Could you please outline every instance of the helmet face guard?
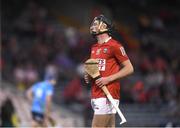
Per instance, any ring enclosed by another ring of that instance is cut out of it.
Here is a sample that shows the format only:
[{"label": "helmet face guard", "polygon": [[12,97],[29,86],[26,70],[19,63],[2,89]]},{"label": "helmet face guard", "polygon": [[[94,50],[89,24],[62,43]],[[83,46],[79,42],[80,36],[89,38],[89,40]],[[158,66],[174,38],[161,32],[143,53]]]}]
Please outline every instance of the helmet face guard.
[{"label": "helmet face guard", "polygon": [[90,29],[90,33],[94,36],[105,33],[108,33],[111,28],[112,28],[112,24],[111,21],[102,15],[95,17],[92,23],[91,24]]}]

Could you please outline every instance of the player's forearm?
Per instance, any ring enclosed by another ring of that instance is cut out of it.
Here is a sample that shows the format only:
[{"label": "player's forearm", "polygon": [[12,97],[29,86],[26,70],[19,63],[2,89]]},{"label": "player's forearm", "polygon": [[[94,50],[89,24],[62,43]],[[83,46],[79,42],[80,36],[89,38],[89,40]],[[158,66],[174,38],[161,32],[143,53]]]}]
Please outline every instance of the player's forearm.
[{"label": "player's forearm", "polygon": [[134,68],[133,68],[132,64],[127,64],[129,65],[124,66],[120,71],[110,76],[109,77],[109,78],[111,82],[122,78],[127,76],[133,73],[134,72]]},{"label": "player's forearm", "polygon": [[47,117],[50,115],[51,109],[51,96],[48,96],[47,98],[46,105],[46,109],[45,113]]},{"label": "player's forearm", "polygon": [[28,90],[26,94],[27,99],[31,102],[32,102],[32,91],[30,90]]},{"label": "player's forearm", "polygon": [[51,105],[49,104],[47,104],[46,109],[46,113],[45,113],[47,117],[50,115],[51,109]]}]

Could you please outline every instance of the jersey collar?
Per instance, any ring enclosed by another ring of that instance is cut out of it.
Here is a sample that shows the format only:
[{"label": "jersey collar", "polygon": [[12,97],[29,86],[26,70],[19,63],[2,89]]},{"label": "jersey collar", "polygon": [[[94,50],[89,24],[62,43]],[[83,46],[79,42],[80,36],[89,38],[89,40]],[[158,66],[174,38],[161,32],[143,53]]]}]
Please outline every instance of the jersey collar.
[{"label": "jersey collar", "polygon": [[110,37],[106,39],[104,43],[106,43],[113,37]]}]

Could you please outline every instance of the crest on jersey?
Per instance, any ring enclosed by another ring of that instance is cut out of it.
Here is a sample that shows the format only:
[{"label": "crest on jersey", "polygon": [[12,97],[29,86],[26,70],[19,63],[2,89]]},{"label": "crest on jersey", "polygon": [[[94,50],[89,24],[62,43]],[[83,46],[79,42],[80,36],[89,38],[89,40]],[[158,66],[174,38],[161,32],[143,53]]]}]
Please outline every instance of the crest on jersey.
[{"label": "crest on jersey", "polygon": [[103,53],[107,54],[106,53],[109,51],[107,50],[109,49],[105,48],[103,49]]},{"label": "crest on jersey", "polygon": [[97,55],[99,55],[101,51],[101,49],[97,49],[96,54]]}]

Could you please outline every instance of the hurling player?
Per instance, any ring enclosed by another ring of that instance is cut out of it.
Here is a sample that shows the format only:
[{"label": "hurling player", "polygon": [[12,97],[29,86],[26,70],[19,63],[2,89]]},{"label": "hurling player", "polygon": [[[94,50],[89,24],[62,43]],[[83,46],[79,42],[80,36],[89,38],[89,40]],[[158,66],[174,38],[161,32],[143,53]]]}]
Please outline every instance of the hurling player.
[{"label": "hurling player", "polygon": [[31,105],[32,123],[32,127],[46,127],[48,125],[48,121],[51,119],[50,114],[51,112],[52,96],[54,92],[54,86],[56,83],[56,82],[55,78],[50,76],[51,77],[46,78],[46,80],[35,83],[32,87],[28,89],[27,93],[27,97],[29,101],[30,101],[32,105]]},{"label": "hurling player", "polygon": [[[97,81],[92,81],[91,94],[91,104],[94,111],[94,114],[92,122],[92,127],[115,127],[115,117],[116,111],[106,97],[101,88],[102,87],[106,85],[108,89],[115,101],[117,105],[119,105],[120,95],[120,86],[119,79],[120,79],[134,72],[133,66],[132,65],[124,49],[124,48],[120,42],[112,38],[112,33],[113,26],[111,21],[103,15],[98,15],[100,16],[95,17],[90,27],[90,33],[97,39],[96,43],[92,45],[91,50],[91,58],[100,60],[99,61],[99,69],[101,76],[102,77],[96,80]],[[84,77],[87,84],[88,83],[89,83],[90,78],[86,73]]]}]

